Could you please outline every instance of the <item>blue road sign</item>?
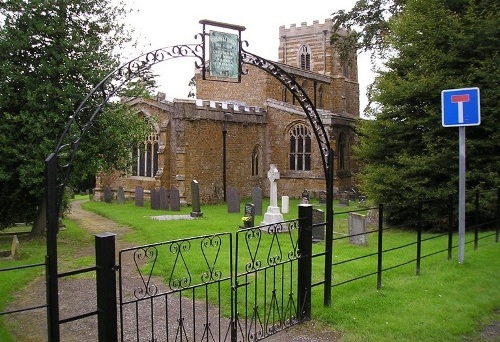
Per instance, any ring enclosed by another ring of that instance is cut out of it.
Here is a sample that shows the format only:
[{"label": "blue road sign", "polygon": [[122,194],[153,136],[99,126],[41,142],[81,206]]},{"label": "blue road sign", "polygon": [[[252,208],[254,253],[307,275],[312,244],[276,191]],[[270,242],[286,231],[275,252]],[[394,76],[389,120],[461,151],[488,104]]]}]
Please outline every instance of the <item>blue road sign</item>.
[{"label": "blue road sign", "polygon": [[445,127],[473,126],[480,124],[480,95],[479,88],[475,87],[473,88],[468,88],[444,90],[441,92],[442,108],[442,125]]}]

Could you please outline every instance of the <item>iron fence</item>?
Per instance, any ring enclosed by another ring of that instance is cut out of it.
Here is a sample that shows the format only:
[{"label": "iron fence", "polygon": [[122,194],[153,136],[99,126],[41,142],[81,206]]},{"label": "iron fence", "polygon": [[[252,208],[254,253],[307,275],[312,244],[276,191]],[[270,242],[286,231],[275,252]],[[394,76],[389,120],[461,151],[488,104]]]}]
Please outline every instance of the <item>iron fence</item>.
[{"label": "iron fence", "polygon": [[[382,277],[384,272],[410,264],[415,264],[415,274],[420,276],[421,268],[421,260],[442,253],[447,253],[447,259],[452,260],[452,251],[460,246],[454,244],[455,228],[457,227],[456,210],[454,203],[458,202],[454,196],[450,196],[446,199],[421,199],[415,206],[415,214],[417,218],[417,228],[413,239],[395,244],[388,240],[387,231],[397,232],[405,228],[401,226],[385,226],[384,219],[384,206],[358,209],[340,213],[335,213],[333,217],[356,212],[378,211],[378,221],[375,228],[362,233],[354,234],[345,234],[333,238],[335,255],[347,255],[344,259],[332,263],[334,272],[330,275],[332,279],[332,288],[372,276],[376,276],[376,285],[379,290],[382,285]],[[474,249],[478,249],[479,241],[494,237],[495,243],[499,242],[500,212],[500,190],[494,192],[490,191],[481,193],[478,191],[469,196],[467,208],[467,214],[470,218],[467,222],[466,231],[471,237],[465,240],[465,244],[474,244]],[[361,235],[368,236],[372,235],[376,236],[376,248],[372,246],[367,254],[366,249],[358,249],[356,254],[352,256],[347,253],[342,253],[342,249],[347,250],[340,242]],[[357,261],[370,258],[375,259],[370,268],[350,277],[338,269],[342,266],[349,265]],[[432,223],[422,214],[430,207],[439,207],[446,209],[441,211],[441,215],[435,216]],[[496,198],[495,209],[486,213],[480,204],[484,198]],[[438,225],[447,227],[446,231],[436,232],[426,232],[424,228],[435,227]],[[324,253],[313,254],[313,258],[322,257]],[[313,287],[325,283],[321,281],[312,285]],[[390,256],[397,252],[397,256]]]}]

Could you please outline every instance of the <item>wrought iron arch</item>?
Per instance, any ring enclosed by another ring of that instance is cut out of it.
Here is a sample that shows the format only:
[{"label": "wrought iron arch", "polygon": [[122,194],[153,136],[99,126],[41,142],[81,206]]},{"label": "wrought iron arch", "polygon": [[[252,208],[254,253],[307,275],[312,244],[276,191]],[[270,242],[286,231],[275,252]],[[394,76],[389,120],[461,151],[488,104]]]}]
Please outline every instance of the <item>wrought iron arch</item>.
[{"label": "wrought iron arch", "polygon": [[[151,51],[137,57],[123,64],[104,77],[102,81],[93,88],[69,118],[68,122],[53,151],[45,160],[46,177],[47,225],[47,245],[46,270],[48,335],[50,341],[59,341],[59,314],[58,291],[57,250],[58,215],[62,200],[64,188],[71,172],[76,153],[82,140],[103,108],[117,93],[123,86],[133,79],[141,75],[153,65],[172,59],[184,57],[196,57],[195,66],[198,70],[204,68],[205,33],[195,35],[195,39],[201,36],[203,42],[196,44],[170,46]],[[331,274],[331,253],[333,234],[333,152],[330,146],[327,134],[315,107],[307,95],[293,77],[285,71],[277,64],[262,57],[253,54],[241,48],[240,55],[240,63],[253,65],[271,74],[285,86],[295,97],[306,114],[314,132],[321,154],[325,176],[327,192],[326,227],[326,250],[325,265],[330,271],[325,270],[326,274]],[[330,305],[331,277],[327,276],[325,280],[325,305]]]}]

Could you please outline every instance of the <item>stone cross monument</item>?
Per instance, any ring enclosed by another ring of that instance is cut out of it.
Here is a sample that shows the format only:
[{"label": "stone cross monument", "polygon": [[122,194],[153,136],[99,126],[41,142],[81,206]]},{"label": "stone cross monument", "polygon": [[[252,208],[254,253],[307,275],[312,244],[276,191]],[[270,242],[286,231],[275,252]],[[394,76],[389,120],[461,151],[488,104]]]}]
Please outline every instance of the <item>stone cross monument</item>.
[{"label": "stone cross monument", "polygon": [[268,206],[267,211],[264,215],[264,218],[260,225],[266,225],[284,221],[283,220],[283,216],[280,211],[280,209],[277,204],[277,180],[281,178],[278,170],[275,164],[271,164],[268,173],[268,178],[270,182],[270,205]]}]

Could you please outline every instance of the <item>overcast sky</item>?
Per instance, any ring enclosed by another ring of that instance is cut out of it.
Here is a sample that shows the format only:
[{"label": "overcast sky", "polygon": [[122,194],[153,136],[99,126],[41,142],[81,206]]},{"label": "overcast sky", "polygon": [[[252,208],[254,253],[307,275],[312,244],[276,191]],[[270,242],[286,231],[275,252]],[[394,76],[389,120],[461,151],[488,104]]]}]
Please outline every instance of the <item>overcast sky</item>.
[{"label": "overcast sky", "polygon": [[[350,10],[354,4],[355,0],[334,1],[314,0],[289,0],[285,1],[271,0],[238,1],[224,0],[210,0],[206,1],[192,0],[169,1],[165,0],[126,0],[126,4],[135,11],[129,16],[129,22],[135,31],[135,36],[140,38],[141,45],[138,51],[131,51],[131,58],[154,49],[181,44],[193,44],[198,43],[194,36],[202,30],[202,26],[198,21],[205,19],[244,26],[246,30],[242,32],[242,39],[248,41],[249,45],[246,49],[255,54],[274,61],[278,60],[279,34],[279,27],[284,26],[288,28],[292,24],[299,26],[304,22],[311,26],[314,20],[324,23],[325,19],[330,18],[333,12],[341,9]],[[179,98],[186,98],[189,90],[188,84],[194,72],[194,58],[180,58],[159,63],[153,71],[160,76],[158,80],[159,91],[165,92],[168,96]],[[366,103],[366,86],[374,80],[368,55],[363,54],[358,57],[359,78],[362,110]]]}]

